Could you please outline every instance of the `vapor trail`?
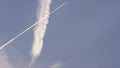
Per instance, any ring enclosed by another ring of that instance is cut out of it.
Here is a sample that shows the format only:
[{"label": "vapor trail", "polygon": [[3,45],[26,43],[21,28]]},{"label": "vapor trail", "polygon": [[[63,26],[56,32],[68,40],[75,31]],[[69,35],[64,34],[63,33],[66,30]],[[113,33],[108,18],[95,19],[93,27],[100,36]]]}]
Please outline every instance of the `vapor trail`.
[{"label": "vapor trail", "polygon": [[[53,0],[38,0],[40,1],[40,5],[38,6],[38,10],[37,15],[38,21],[39,23],[35,26],[34,33],[34,39],[31,53],[32,59],[29,65],[29,68],[31,68],[31,67],[35,60],[40,54],[43,46],[43,40],[46,30],[48,22],[50,10],[51,1]],[[45,19],[40,22],[39,21],[40,19],[44,17],[45,16],[46,16]]]},{"label": "vapor trail", "polygon": [[[35,26],[34,33],[34,38],[33,45],[31,53],[32,59],[29,65],[29,68],[31,68],[32,65],[36,59],[40,54],[42,50],[43,46],[43,40],[47,27],[47,25],[49,21],[48,18],[49,20],[49,15],[51,14],[66,4],[66,3],[63,4],[54,10],[50,13],[50,9],[51,1],[53,0],[39,0],[41,1],[39,7],[41,9],[38,9],[38,13],[37,16],[38,20],[39,23]],[[45,17],[44,20],[40,21],[39,20],[42,18]]]},{"label": "vapor trail", "polygon": [[[38,15],[37,13],[38,22],[39,22],[36,26],[34,30],[34,38],[33,45],[31,53],[32,59],[29,65],[29,68],[30,68],[36,59],[40,54],[42,50],[43,44],[43,39],[47,28],[48,20],[49,22],[48,18],[49,20],[49,15],[51,14],[60,8],[65,5],[65,3],[60,6],[54,10],[50,13],[50,9],[51,1],[53,0],[41,0],[40,4],[41,3],[39,6],[40,9],[38,9]],[[38,21],[42,18],[45,17],[44,20],[40,21]]]},{"label": "vapor trail", "polygon": [[[17,35],[10,40],[0,47],[0,51],[1,50],[5,47],[9,45],[7,44],[9,44],[19,37],[20,36],[29,30],[36,25],[47,17],[48,17],[47,14],[46,16],[40,19],[40,20],[29,27]],[[49,15],[53,14],[53,13],[65,5],[67,3],[64,3],[52,11]]]}]

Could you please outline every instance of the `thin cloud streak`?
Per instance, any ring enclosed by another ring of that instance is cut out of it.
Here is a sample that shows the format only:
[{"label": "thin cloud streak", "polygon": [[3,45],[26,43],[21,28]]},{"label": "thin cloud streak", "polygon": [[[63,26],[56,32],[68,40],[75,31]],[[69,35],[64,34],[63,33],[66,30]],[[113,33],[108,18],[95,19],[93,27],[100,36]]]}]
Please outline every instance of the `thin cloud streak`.
[{"label": "thin cloud streak", "polygon": [[49,66],[49,68],[63,68],[63,62],[55,62],[55,63]]},{"label": "thin cloud streak", "polygon": [[10,61],[8,61],[8,57],[6,53],[4,52],[6,51],[0,51],[0,68],[9,68],[7,67],[12,68],[14,68],[12,64],[11,65]]}]

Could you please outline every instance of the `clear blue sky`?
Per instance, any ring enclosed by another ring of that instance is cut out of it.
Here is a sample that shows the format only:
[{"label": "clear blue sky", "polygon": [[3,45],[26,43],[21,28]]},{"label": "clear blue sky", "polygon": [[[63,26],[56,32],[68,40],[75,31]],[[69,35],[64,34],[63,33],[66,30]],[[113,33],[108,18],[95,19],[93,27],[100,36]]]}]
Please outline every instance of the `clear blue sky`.
[{"label": "clear blue sky", "polygon": [[[60,68],[120,68],[120,18],[120,1],[118,0],[54,0],[52,1],[51,10],[52,10],[60,5],[65,2],[68,2],[68,4],[50,16],[47,31],[44,40],[44,45],[43,50],[40,56],[35,63],[33,68],[48,68],[48,66],[57,62],[60,62],[62,67]],[[12,38],[31,25],[36,22],[36,15],[37,5],[38,0],[0,0],[0,41],[1,45],[8,41]],[[30,50],[32,45],[33,37],[33,29],[31,29],[13,42],[7,47],[4,49],[8,56],[8,59],[12,65],[16,68],[26,68],[25,66],[29,63],[30,59]],[[19,67],[22,66],[24,67]]]}]

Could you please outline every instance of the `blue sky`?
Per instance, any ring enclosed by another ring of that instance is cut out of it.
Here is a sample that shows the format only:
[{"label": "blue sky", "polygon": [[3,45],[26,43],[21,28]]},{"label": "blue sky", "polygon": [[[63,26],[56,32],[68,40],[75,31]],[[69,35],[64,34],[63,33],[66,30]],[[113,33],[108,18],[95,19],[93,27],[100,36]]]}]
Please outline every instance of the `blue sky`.
[{"label": "blue sky", "polygon": [[[44,40],[44,45],[43,50],[40,56],[37,60],[33,67],[34,68],[48,68],[53,65],[58,64],[63,68],[119,68],[120,66],[120,49],[119,51],[120,45],[120,30],[119,32],[120,26],[120,18],[120,1],[118,0],[54,0],[52,1],[51,10],[52,10],[60,5],[65,2],[68,2],[68,4],[50,16],[48,26]],[[0,0],[0,41],[1,45],[8,41],[12,38],[31,25],[36,22],[36,15],[37,5],[38,0]],[[9,58],[7,58],[10,64],[15,68],[21,68],[20,66],[24,66],[22,68],[26,68],[27,65],[30,61],[30,54],[29,54],[31,49],[33,38],[33,29],[31,29],[24,34],[6,47],[3,51],[5,52],[8,57]],[[2,60],[0,63],[3,62]]]}]

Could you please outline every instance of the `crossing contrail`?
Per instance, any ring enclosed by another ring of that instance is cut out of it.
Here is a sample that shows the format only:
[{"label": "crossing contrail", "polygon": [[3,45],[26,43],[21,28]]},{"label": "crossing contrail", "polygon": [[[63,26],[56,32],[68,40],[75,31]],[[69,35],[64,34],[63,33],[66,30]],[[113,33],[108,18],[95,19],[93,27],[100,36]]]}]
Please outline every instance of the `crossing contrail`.
[{"label": "crossing contrail", "polygon": [[[1,50],[7,46],[9,45],[7,44],[9,44],[19,37],[26,32],[36,25],[47,17],[49,16],[47,15],[45,16],[38,21],[40,22],[37,22],[32,25],[17,35],[11,39],[6,43],[0,47],[0,51]],[[49,15],[53,14],[55,12],[66,4],[67,3],[64,3],[52,11]]]}]

